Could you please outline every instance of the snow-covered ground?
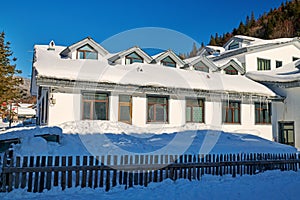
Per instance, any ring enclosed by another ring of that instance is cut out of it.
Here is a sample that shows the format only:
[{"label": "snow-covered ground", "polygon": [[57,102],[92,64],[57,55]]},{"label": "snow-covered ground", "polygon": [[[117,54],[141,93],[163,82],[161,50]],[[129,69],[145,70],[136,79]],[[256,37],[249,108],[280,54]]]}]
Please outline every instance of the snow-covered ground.
[{"label": "snow-covered ground", "polygon": [[[116,154],[175,154],[190,153],[194,154],[203,153],[239,153],[252,152],[273,153],[296,152],[295,148],[270,141],[249,134],[227,133],[216,130],[199,130],[198,124],[190,124],[183,127],[164,128],[151,129],[134,127],[123,123],[98,121],[79,121],[73,122],[65,123],[55,127],[31,127],[15,128],[0,132],[0,139],[17,138],[21,138],[21,144],[14,145],[14,152],[18,155],[93,155]],[[204,175],[200,181],[190,181],[181,179],[174,182],[168,179],[160,183],[150,183],[148,187],[136,186],[127,190],[120,186],[114,187],[109,192],[105,192],[104,189],[76,188],[67,189],[63,191],[59,188],[54,188],[50,191],[45,190],[43,193],[27,193],[26,190],[16,189],[9,193],[0,193],[0,199],[80,199],[191,199],[300,199],[300,193],[297,186],[300,182],[300,172],[294,172],[268,171],[253,176],[245,175],[241,177],[233,178],[230,176],[218,176]],[[33,136],[43,134],[58,134],[61,138],[61,143],[47,142],[42,138]]]}]

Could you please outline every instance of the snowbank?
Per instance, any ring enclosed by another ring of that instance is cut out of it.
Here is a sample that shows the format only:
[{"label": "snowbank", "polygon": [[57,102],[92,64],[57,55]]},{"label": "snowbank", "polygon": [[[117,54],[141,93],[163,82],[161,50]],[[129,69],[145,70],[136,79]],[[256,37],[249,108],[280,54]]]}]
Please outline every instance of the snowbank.
[{"label": "snowbank", "polygon": [[[296,152],[295,148],[290,146],[284,145],[263,139],[257,136],[248,134],[228,133],[216,130],[198,130],[196,125],[192,125],[167,129],[151,129],[149,128],[143,129],[119,122],[97,121],[80,121],[76,122],[68,122],[56,127],[17,128],[4,132],[0,136],[0,140],[12,138],[20,138],[21,143],[14,145],[14,152],[18,155],[103,155],[110,154],[114,155],[127,154],[200,154],[213,153],[217,154],[226,153],[281,153]],[[60,143],[48,142],[41,137],[34,137],[42,134],[55,134],[61,136]]]}]

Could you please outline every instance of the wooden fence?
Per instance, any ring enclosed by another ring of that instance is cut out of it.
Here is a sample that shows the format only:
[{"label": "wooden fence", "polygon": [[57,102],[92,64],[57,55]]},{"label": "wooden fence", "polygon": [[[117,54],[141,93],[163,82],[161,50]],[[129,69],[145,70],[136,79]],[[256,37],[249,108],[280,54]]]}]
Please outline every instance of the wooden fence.
[{"label": "wooden fence", "polygon": [[278,169],[282,171],[291,170],[297,171],[300,167],[300,154],[235,154],[213,155],[209,154],[205,155],[117,155],[95,156],[33,156],[15,157],[6,153],[2,158],[0,185],[0,192],[9,192],[16,188],[26,188],[28,192],[41,192],[45,189],[49,190],[53,187],[61,187],[62,191],[68,188],[75,187],[104,188],[107,192],[113,187],[119,185],[123,185],[125,189],[139,185],[147,187],[150,182],[160,182],[166,179],[178,180],[182,178],[192,180],[200,180],[203,175],[208,174],[221,176],[229,173],[232,177],[241,176],[245,174],[253,175],[268,170],[273,170]]}]

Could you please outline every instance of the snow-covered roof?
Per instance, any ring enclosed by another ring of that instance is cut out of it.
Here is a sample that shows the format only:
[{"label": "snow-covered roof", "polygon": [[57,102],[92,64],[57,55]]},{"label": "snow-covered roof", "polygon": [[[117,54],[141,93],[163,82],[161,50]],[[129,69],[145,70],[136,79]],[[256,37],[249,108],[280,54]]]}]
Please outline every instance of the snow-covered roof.
[{"label": "snow-covered roof", "polygon": [[73,44],[70,46],[64,48],[60,53],[61,56],[66,57],[70,57],[70,53],[71,53],[77,49],[78,48],[82,47],[82,46],[87,44],[94,48],[95,50],[103,56],[105,56],[110,53],[106,50],[106,49],[96,42],[90,37],[87,37],[82,40]]},{"label": "snow-covered roof", "polygon": [[152,86],[193,89],[220,91],[226,91],[252,93],[270,96],[276,96],[276,94],[266,87],[247,78],[240,76],[235,76],[234,78],[231,76],[217,73],[213,74],[209,74],[202,72],[191,71],[167,67],[161,67],[161,65],[153,64],[134,63],[130,65],[109,65],[107,59],[99,58],[98,60],[82,59],[62,59],[59,54],[65,47],[57,46],[54,51],[47,51],[48,45],[35,45],[36,61],[33,65],[37,72],[37,79],[40,79],[44,77],[48,78],[72,80],[79,80],[93,82],[103,83],[126,84],[142,86]]},{"label": "snow-covered roof", "polygon": [[165,58],[169,56],[170,57],[179,65],[180,65],[180,67],[184,65],[186,63],[176,55],[173,51],[169,49],[169,50],[166,51],[153,56],[151,57],[154,58],[155,62],[157,63],[164,59]]},{"label": "snow-covered roof", "polygon": [[247,72],[246,75],[249,78],[256,81],[267,82],[287,83],[290,82],[300,81],[300,60],[299,60],[292,62],[285,65],[279,68],[273,70],[267,71],[259,71]]},{"label": "snow-covered roof", "polygon": [[114,62],[119,59],[129,54],[134,52],[138,54],[140,56],[148,63],[150,63],[152,60],[152,58],[146,53],[141,49],[139,47],[135,46],[133,47],[132,47],[128,49],[115,54],[108,58],[109,61]]}]

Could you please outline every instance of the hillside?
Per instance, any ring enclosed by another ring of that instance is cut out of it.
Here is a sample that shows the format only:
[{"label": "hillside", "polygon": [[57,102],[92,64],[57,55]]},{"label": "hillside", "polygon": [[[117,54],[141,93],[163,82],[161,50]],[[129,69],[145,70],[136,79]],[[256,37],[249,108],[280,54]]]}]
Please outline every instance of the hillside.
[{"label": "hillside", "polygon": [[[292,0],[281,4],[278,8],[270,9],[269,12],[262,15],[257,19],[255,19],[254,12],[252,12],[250,18],[248,15],[245,20],[246,21],[241,21],[238,27],[233,29],[231,32],[227,32],[222,34],[216,33],[210,36],[210,40],[208,45],[217,46],[222,46],[231,38],[235,35],[244,35],[264,39],[287,38],[296,37],[300,37],[300,0]],[[204,46],[203,41],[199,49],[194,45],[190,53],[184,54],[179,54],[183,58],[194,57]]]},{"label": "hillside", "polygon": [[289,37],[300,37],[300,0],[292,0],[282,4],[278,8],[270,9],[269,12],[262,15],[256,20],[252,11],[251,17],[247,16],[244,22],[240,21],[239,27],[235,28],[230,32],[225,33],[220,37],[216,32],[215,36],[211,36],[210,40],[209,45],[223,46],[232,36],[237,35],[243,35],[255,37],[263,39],[271,39]]}]

